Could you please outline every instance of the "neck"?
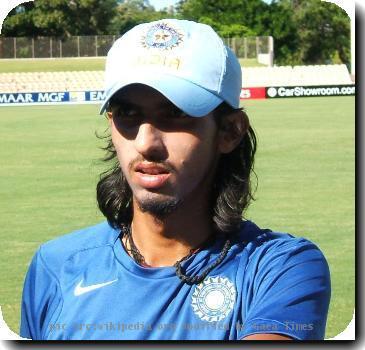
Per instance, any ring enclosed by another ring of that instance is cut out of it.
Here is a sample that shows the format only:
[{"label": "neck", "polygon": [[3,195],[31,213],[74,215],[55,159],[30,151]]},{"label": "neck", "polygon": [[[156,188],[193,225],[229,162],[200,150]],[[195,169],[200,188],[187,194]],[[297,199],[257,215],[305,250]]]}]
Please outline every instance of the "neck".
[{"label": "neck", "polygon": [[143,256],[146,263],[152,267],[172,266],[179,260],[188,255],[191,250],[199,247],[203,243],[207,241],[213,233],[210,213],[206,205],[198,205],[202,203],[193,202],[188,205],[183,204],[173,212],[166,217],[162,219],[157,218],[148,212],[142,212],[134,200],[133,211],[133,219],[131,227],[133,240],[137,248]]}]

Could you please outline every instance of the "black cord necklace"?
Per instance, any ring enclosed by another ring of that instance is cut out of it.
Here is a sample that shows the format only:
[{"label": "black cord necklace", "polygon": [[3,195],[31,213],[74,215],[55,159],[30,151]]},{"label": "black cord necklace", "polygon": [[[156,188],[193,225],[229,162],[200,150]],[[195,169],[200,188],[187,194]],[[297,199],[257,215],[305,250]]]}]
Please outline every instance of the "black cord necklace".
[{"label": "black cord necklace", "polygon": [[[133,239],[130,228],[129,226],[127,227],[126,228],[125,234],[126,238],[126,243],[125,247],[131,254],[133,258],[138,264],[143,265],[147,265],[147,262],[146,264],[145,259],[136,246],[133,240]],[[127,244],[127,242],[130,248],[128,250]]]},{"label": "black cord necklace", "polygon": [[[182,263],[191,257],[195,253],[198,248],[192,249],[189,252],[186,256],[179,260],[174,264],[176,271],[176,275],[185,283],[190,285],[194,284],[198,284],[203,281],[210,271],[211,271],[223,261],[226,256],[231,245],[231,241],[227,238],[224,244],[223,248],[218,257],[214,262],[210,265],[199,275],[193,276],[189,276],[184,272],[182,267]],[[133,240],[132,233],[129,225],[124,225],[122,229],[122,235],[125,235],[126,241],[123,245],[137,263],[141,265],[147,265],[145,259],[136,246]],[[200,249],[211,244],[216,239],[215,235],[210,237],[204,242],[200,245]],[[130,248],[127,247],[127,242],[128,244]]]}]

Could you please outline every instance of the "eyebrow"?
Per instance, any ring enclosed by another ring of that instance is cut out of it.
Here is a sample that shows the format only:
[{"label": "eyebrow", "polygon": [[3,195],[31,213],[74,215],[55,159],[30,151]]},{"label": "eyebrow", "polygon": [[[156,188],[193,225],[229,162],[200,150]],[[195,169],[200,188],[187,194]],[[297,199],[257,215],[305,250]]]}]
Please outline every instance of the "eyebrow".
[{"label": "eyebrow", "polygon": [[[118,106],[125,106],[131,108],[136,108],[136,109],[140,108],[140,106],[132,101],[125,100],[118,98],[120,99],[111,100],[111,105]],[[179,109],[181,109],[170,101],[168,99],[167,101],[163,101],[156,106],[160,109],[168,107],[173,107]]]}]

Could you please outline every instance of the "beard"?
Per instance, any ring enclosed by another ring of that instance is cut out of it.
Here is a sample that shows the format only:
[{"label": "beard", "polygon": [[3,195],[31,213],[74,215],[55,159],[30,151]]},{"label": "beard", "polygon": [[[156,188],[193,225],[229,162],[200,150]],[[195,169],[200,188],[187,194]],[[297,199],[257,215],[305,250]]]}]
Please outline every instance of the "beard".
[{"label": "beard", "polygon": [[163,219],[165,218],[178,209],[182,202],[182,201],[177,198],[170,198],[163,200],[158,200],[151,198],[147,199],[140,201],[137,200],[137,204],[139,208],[142,212],[146,212],[159,219]]}]

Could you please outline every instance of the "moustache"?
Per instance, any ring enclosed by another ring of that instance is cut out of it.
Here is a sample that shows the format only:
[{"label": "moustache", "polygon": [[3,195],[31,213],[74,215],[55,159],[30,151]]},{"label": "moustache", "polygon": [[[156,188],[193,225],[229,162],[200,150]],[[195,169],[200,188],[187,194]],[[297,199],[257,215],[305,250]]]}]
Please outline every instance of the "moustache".
[{"label": "moustache", "polygon": [[161,161],[157,160],[157,161],[146,160],[145,158],[141,157],[137,157],[129,163],[128,168],[130,170],[135,170],[138,165],[142,164],[150,166],[156,166],[160,168],[162,168],[167,172],[174,172],[175,170],[174,166],[172,166],[169,162],[165,161]]}]

